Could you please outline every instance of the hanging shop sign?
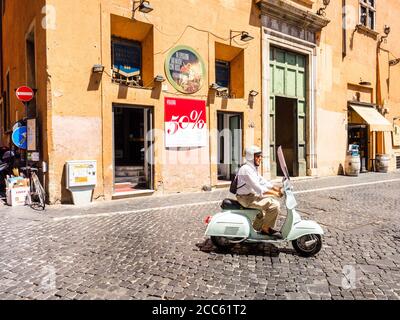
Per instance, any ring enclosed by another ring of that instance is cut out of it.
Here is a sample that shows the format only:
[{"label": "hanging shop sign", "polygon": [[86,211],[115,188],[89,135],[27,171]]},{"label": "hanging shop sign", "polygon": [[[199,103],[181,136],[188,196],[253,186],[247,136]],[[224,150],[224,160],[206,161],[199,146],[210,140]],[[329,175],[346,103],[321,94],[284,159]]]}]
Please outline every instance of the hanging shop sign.
[{"label": "hanging shop sign", "polygon": [[175,98],[165,98],[165,139],[166,147],[203,147],[207,145],[206,101],[198,100]]},{"label": "hanging shop sign", "polygon": [[166,72],[168,80],[176,90],[183,93],[192,94],[198,92],[202,87],[206,74],[204,62],[198,53],[192,48],[184,46],[178,46],[171,51],[168,56],[165,65]]},{"label": "hanging shop sign", "polygon": [[27,150],[27,128],[26,126],[22,126],[15,129],[12,134],[12,141],[18,148]]},{"label": "hanging shop sign", "polygon": [[400,147],[400,126],[396,125],[394,125],[394,130],[392,131],[393,139],[393,146],[398,147]]}]

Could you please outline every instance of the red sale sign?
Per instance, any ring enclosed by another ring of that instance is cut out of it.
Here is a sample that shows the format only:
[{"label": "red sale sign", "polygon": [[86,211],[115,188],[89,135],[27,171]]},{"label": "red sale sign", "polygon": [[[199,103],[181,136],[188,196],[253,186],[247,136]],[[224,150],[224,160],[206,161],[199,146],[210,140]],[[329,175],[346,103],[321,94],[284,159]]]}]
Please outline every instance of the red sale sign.
[{"label": "red sale sign", "polygon": [[176,98],[165,98],[165,125],[166,147],[199,147],[207,145],[206,102],[202,100],[196,100]]}]

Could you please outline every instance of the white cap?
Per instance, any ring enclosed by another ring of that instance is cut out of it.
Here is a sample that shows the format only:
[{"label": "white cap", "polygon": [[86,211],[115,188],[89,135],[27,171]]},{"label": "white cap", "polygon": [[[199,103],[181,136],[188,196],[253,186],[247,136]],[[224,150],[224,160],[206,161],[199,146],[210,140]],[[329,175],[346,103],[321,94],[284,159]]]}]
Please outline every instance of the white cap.
[{"label": "white cap", "polygon": [[262,154],[262,149],[260,147],[253,145],[254,146],[247,147],[245,150],[245,157],[247,161],[253,161],[254,159],[254,155],[257,154]]}]

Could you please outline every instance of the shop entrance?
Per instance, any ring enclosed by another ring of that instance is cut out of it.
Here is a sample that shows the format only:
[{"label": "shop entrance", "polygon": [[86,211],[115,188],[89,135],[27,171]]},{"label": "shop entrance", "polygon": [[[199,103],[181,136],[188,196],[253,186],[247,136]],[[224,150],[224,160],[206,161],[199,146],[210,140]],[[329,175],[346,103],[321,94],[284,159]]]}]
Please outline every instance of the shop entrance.
[{"label": "shop entrance", "polygon": [[282,146],[288,167],[291,176],[305,176],[307,173],[306,151],[307,147],[306,135],[307,121],[306,81],[307,77],[307,58],[300,54],[271,46],[270,53],[271,89],[270,87],[270,133],[271,177],[283,175],[277,161],[277,147]]},{"label": "shop entrance", "polygon": [[153,122],[152,109],[143,107],[119,106],[113,106],[114,128],[114,190],[116,193],[147,189],[153,189],[153,156],[151,131],[153,127]]},{"label": "shop entrance", "polygon": [[218,140],[218,180],[225,181],[229,181],[234,178],[242,162],[242,114],[236,113],[217,112],[218,122],[218,131],[219,135]]},{"label": "shop entrance", "polygon": [[[276,97],[275,128],[276,126],[276,145],[277,147],[281,146],[285,157],[290,176],[298,176],[297,146],[297,100],[283,97]],[[277,168],[277,175],[282,176],[284,175],[279,165]]]},{"label": "shop entrance", "polygon": [[352,124],[348,124],[348,144],[357,145],[359,146],[360,157],[361,163],[361,172],[366,172],[369,165],[369,161],[368,136],[368,125]]}]

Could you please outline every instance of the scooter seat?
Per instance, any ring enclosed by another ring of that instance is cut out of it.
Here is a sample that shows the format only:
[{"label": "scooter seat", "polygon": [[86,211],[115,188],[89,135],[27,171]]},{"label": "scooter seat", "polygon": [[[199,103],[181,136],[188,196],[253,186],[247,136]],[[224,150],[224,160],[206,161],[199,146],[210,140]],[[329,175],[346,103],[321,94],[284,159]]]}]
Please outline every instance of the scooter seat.
[{"label": "scooter seat", "polygon": [[231,199],[227,199],[223,200],[221,207],[224,210],[243,210],[244,208],[238,201]]}]

